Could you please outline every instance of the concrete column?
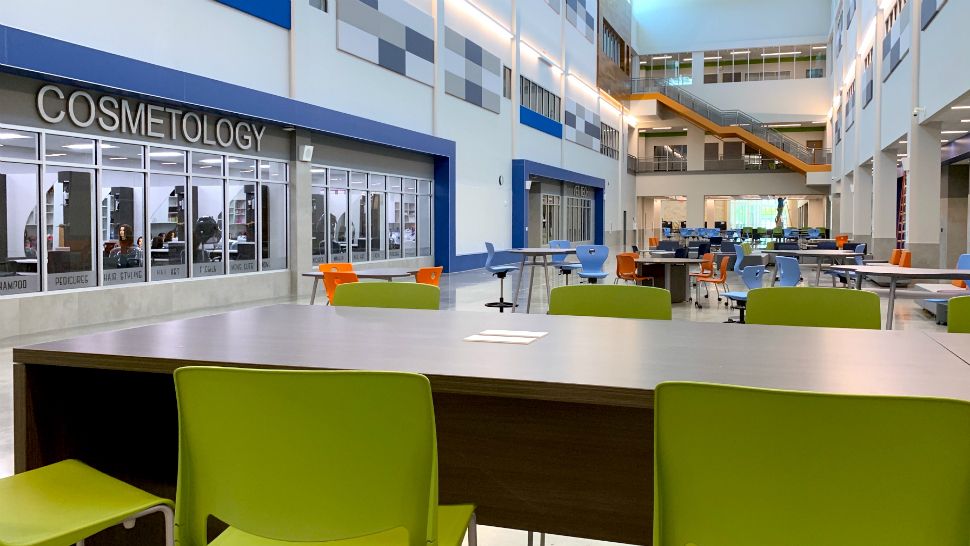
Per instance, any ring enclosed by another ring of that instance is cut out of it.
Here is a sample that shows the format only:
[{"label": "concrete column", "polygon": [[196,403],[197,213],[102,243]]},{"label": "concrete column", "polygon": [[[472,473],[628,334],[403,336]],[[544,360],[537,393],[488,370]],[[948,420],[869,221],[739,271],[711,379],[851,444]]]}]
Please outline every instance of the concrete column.
[{"label": "concrete column", "polygon": [[704,84],[704,51],[696,51],[692,53],[692,71],[691,75],[692,79],[692,85],[696,86]]},{"label": "concrete column", "polygon": [[705,130],[692,125],[688,125],[687,130],[687,171],[704,171],[704,166]]},{"label": "concrete column", "polygon": [[688,192],[686,195],[687,199],[686,206],[687,213],[686,217],[687,227],[691,228],[700,227],[704,227],[705,203],[705,194],[697,192]]},{"label": "concrete column", "polygon": [[848,175],[842,178],[841,186],[840,209],[839,234],[848,234],[852,239],[853,217],[853,196],[852,185],[853,181],[851,176]]},{"label": "concrete column", "polygon": [[941,217],[945,235],[941,238],[941,262],[944,267],[955,267],[958,257],[967,251],[968,207],[968,193],[970,193],[970,179],[967,165],[951,165],[942,169],[942,184]]},{"label": "concrete column", "polygon": [[873,193],[872,216],[872,253],[876,259],[888,259],[892,251],[896,246],[896,215],[897,211],[896,194],[897,183],[896,156],[894,152],[879,151],[874,154],[873,163],[873,178],[872,185]]},{"label": "concrete column", "polygon": [[941,169],[940,146],[941,127],[940,123],[919,124],[915,121],[911,127],[908,140],[910,170],[907,179],[907,248],[913,252],[913,267],[940,267],[941,263],[940,242],[942,232],[940,210],[941,186]]},{"label": "concrete column", "polygon": [[841,206],[841,194],[837,193],[830,194],[831,215],[830,226],[830,236],[834,237],[835,234],[841,233],[841,212],[840,214]]},{"label": "concrete column", "polygon": [[[309,295],[313,283],[301,277],[301,273],[312,270],[312,224],[311,163],[295,160],[290,163],[289,199],[290,223],[290,235],[289,258],[291,281],[291,295]],[[299,130],[294,133],[292,157],[299,158],[300,146],[311,144],[310,132]]]},{"label": "concrete column", "polygon": [[871,168],[868,164],[854,168],[853,177],[853,221],[852,228],[853,240],[867,244],[867,249],[871,251],[872,229],[872,190],[873,180]]}]

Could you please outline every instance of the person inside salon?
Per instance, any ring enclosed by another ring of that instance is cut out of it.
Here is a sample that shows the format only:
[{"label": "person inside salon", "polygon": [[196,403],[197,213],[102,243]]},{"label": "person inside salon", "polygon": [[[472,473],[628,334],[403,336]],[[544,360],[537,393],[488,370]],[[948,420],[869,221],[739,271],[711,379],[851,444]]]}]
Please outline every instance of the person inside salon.
[{"label": "person inside salon", "polygon": [[121,224],[118,229],[117,237],[118,239],[118,244],[112,248],[105,262],[105,267],[116,268],[121,268],[140,267],[143,262],[143,251],[135,243],[132,227],[127,224]]}]

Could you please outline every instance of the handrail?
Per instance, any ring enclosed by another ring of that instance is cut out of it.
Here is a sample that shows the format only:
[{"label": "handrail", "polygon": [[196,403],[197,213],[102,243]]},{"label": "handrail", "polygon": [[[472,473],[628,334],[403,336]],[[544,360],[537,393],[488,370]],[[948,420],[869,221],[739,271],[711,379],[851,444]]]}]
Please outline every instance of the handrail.
[{"label": "handrail", "polygon": [[744,129],[779,149],[807,164],[815,165],[831,163],[831,153],[807,147],[790,138],[750,115],[738,110],[722,110],[685,90],[667,78],[634,78],[631,82],[631,92],[635,94],[640,93],[657,92],[672,99],[714,123],[721,126],[735,126]]}]

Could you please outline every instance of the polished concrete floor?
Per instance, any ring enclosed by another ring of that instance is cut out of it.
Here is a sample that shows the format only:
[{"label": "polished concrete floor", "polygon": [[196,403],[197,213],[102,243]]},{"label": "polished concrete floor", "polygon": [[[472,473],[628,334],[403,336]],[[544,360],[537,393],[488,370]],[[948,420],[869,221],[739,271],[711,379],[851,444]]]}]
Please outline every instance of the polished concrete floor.
[{"label": "polished concrete floor", "polygon": [[[0,478],[13,472],[12,360],[12,347],[119,328],[119,324],[106,324],[45,334],[17,337],[0,340]],[[496,313],[495,309],[486,309],[482,303],[498,300],[499,282],[483,269],[442,276],[442,309]],[[946,328],[936,324],[935,319],[917,306],[913,300],[898,300],[895,312],[895,329],[925,329],[942,331]],[[699,309],[689,303],[674,304],[673,320],[723,322],[736,313],[718,304],[712,297]],[[479,543],[483,546],[523,546],[528,543],[527,532],[482,526],[479,532]],[[249,303],[169,316],[147,317],[139,321],[124,321],[125,328],[174,319],[211,314],[241,308],[272,303],[309,303],[308,297]],[[544,313],[548,309],[548,298],[542,272],[536,272],[533,293],[532,313]],[[610,543],[547,535],[545,545],[550,546],[582,546],[605,545]],[[507,299],[514,290],[517,278],[514,273],[507,279],[505,288]],[[743,285],[732,272],[727,280],[735,291]],[[528,282],[527,274],[519,300],[520,309],[524,310],[526,289]],[[550,283],[555,287],[563,283],[562,275],[551,275]],[[804,277],[810,282],[814,282],[814,275],[806,271]],[[886,300],[882,299],[883,317],[886,310]],[[605,282],[614,282],[611,275]],[[823,286],[829,286],[826,281],[823,275]],[[575,283],[575,276],[569,282]],[[539,544],[537,534],[535,544]]]}]

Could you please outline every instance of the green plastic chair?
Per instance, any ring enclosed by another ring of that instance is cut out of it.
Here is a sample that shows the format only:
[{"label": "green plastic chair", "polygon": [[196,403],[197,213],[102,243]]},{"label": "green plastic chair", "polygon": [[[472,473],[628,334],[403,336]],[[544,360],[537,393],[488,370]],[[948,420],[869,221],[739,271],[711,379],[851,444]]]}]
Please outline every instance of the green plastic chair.
[{"label": "green plastic chair", "polygon": [[394,282],[358,282],[338,285],[334,295],[333,306],[389,308],[423,309],[438,310],[440,303],[440,289],[436,286],[418,283]]},{"label": "green plastic chair", "polygon": [[654,287],[621,285],[576,285],[556,287],[551,291],[549,309],[549,315],[563,315],[670,320],[672,316],[670,291]]},{"label": "green plastic chair", "polygon": [[970,296],[962,296],[949,299],[947,306],[947,331],[950,333],[970,333]]},{"label": "green plastic chair", "polygon": [[874,293],[863,291],[821,287],[769,287],[755,289],[748,292],[747,312],[746,323],[754,324],[869,329],[881,329],[881,315],[879,297]]},{"label": "green plastic chair", "polygon": [[210,544],[222,546],[276,546],[293,542],[308,546],[324,542],[328,546],[360,545],[459,546],[468,527],[470,543],[474,543],[474,505],[438,506],[437,450],[432,396],[429,381],[422,375],[390,372],[262,370],[211,367],[185,367],[175,371],[180,443],[176,516],[178,540],[181,545],[206,545],[206,524],[209,514],[231,526]]},{"label": "green plastic chair", "polygon": [[970,533],[970,403],[958,400],[807,393],[672,381],[658,385],[655,391],[655,459],[654,546],[765,546],[792,545],[967,546]]},{"label": "green plastic chair", "polygon": [[156,512],[163,512],[166,522],[166,545],[174,545],[172,502],[150,494],[104,474],[76,460],[66,460],[0,480],[0,546],[62,546],[78,543],[101,531],[122,523],[129,527],[135,519]]}]

